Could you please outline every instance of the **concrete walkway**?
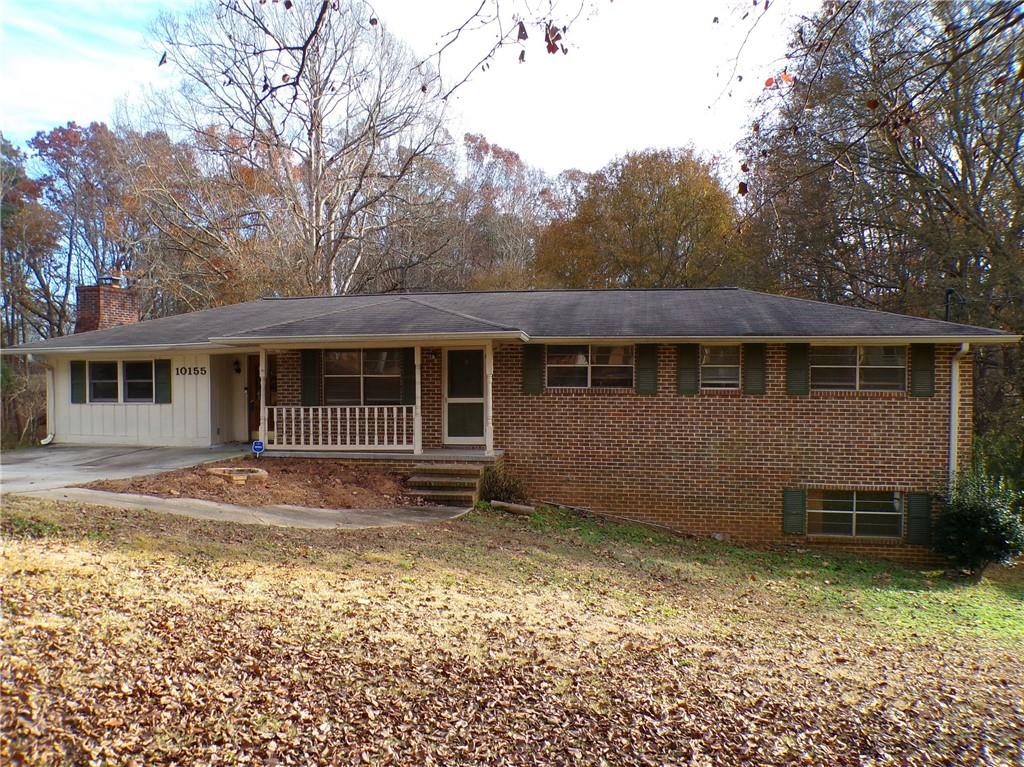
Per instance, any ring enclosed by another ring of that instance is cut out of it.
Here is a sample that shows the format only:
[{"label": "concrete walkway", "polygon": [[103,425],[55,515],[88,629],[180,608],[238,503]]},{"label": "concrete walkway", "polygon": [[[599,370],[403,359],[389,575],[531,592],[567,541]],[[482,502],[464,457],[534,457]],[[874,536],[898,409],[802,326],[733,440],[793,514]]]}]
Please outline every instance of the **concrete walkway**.
[{"label": "concrete walkway", "polygon": [[163,472],[228,458],[238,457],[246,453],[242,446],[203,448],[163,448],[120,446],[51,445],[3,452],[0,456],[0,493],[10,493],[59,488],[72,485],[84,484],[101,479],[118,479]]},{"label": "concrete walkway", "polygon": [[468,512],[469,508],[437,507],[398,507],[386,509],[318,509],[286,505],[251,507],[196,499],[178,498],[164,498],[135,494],[115,493],[85,488],[65,487],[18,493],[23,496],[81,503],[135,510],[149,510],[207,520],[310,529],[355,529],[436,523],[454,519]]}]

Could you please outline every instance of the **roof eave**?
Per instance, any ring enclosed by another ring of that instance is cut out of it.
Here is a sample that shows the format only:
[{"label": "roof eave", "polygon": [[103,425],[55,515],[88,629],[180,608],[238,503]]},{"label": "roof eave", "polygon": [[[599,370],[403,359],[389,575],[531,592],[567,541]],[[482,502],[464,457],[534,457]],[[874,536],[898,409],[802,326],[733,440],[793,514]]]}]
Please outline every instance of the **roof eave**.
[{"label": "roof eave", "polygon": [[516,340],[526,342],[530,340],[527,334],[518,330],[490,331],[459,333],[446,333],[356,334],[338,335],[274,336],[220,337],[210,338],[211,342],[230,347],[238,345],[269,344],[298,347],[326,343],[336,344],[341,343],[363,343],[376,340],[391,342],[435,342],[448,340],[457,341]]},{"label": "roof eave", "polygon": [[596,343],[621,343],[625,341],[641,343],[663,343],[668,344],[691,343],[809,343],[833,345],[856,344],[910,344],[914,343],[949,344],[970,343],[976,345],[1003,345],[1020,343],[1024,336],[1010,334],[986,335],[933,335],[929,336],[889,335],[811,336],[756,336],[715,336],[707,335],[673,336],[532,336],[529,340],[536,343],[558,344],[579,342]]},{"label": "roof eave", "polygon": [[4,348],[0,350],[0,354],[7,356],[28,355],[41,355],[92,353],[110,353],[140,351],[164,352],[213,350],[229,348],[212,342],[203,342],[199,343],[175,344],[127,344],[84,346],[63,346],[41,347],[25,346]]}]

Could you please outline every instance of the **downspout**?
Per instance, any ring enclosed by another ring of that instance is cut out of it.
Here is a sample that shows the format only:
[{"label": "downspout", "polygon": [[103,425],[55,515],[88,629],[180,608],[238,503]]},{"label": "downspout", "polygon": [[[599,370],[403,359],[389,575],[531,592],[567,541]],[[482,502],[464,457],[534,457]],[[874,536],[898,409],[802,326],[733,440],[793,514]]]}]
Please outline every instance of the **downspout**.
[{"label": "downspout", "polygon": [[958,454],[960,395],[960,361],[970,350],[970,343],[962,343],[959,350],[955,353],[951,360],[950,383],[949,443],[948,448],[948,476],[949,484],[951,487],[956,477]]},{"label": "downspout", "polygon": [[46,374],[46,418],[47,434],[40,442],[41,445],[49,445],[53,440],[55,436],[54,428],[55,424],[55,420],[53,411],[54,401],[55,382],[54,378],[55,374],[53,366],[48,363],[43,359],[37,357],[34,355],[31,354],[27,355],[27,362],[36,362],[40,364],[44,367]]}]

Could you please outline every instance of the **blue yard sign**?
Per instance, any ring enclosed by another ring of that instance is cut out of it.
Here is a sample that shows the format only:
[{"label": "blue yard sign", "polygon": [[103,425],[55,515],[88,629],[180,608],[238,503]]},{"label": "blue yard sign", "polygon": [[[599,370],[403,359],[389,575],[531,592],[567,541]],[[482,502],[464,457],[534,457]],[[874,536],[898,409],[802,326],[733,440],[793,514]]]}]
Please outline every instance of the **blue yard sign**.
[{"label": "blue yard sign", "polygon": [[264,452],[265,448],[264,442],[260,440],[255,440],[252,444],[251,448],[253,453],[258,457]]}]

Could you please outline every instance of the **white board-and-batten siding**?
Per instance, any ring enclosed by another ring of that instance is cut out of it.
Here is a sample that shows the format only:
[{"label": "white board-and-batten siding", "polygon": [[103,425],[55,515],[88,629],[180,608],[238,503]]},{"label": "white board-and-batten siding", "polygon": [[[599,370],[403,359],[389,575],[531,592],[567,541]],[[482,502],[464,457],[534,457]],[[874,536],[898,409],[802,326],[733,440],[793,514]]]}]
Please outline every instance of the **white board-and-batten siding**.
[{"label": "white board-and-batten siding", "polygon": [[[211,442],[211,371],[209,354],[174,355],[152,353],[147,355],[77,355],[53,360],[54,376],[54,423],[50,429],[56,443],[155,446],[209,446]],[[125,361],[151,359],[171,359],[172,392],[170,404],[136,403],[101,403],[71,404],[71,360],[98,361]],[[178,375],[179,368],[206,369],[206,375]]]}]

